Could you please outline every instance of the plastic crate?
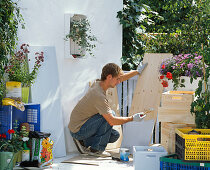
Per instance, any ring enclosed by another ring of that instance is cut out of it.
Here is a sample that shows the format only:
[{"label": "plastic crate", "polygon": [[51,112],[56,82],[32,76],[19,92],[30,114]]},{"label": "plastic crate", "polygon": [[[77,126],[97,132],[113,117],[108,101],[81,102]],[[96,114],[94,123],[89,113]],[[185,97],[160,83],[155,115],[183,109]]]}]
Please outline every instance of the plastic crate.
[{"label": "plastic crate", "polygon": [[26,122],[29,123],[30,129],[30,131],[40,131],[40,104],[27,104],[23,105],[25,106],[25,111],[21,111],[17,109],[14,106],[13,115],[13,121],[18,120],[18,124]]},{"label": "plastic crate", "polygon": [[133,146],[133,158],[134,170],[159,170],[160,168],[159,158],[162,156],[168,155],[167,154],[167,153],[163,146]]},{"label": "plastic crate", "polygon": [[173,155],[169,155],[161,157],[160,158],[160,170],[210,170],[210,163],[194,163],[184,162],[181,160],[177,158],[179,157],[175,154],[171,154]]},{"label": "plastic crate", "polygon": [[210,129],[193,129],[194,130],[198,132],[200,132],[200,134],[188,134],[192,129],[176,129],[175,132],[176,132],[175,151],[177,153],[178,157],[184,161],[190,161],[197,162],[195,161],[202,162],[210,162]]},{"label": "plastic crate", "polygon": [[40,104],[26,104],[25,107],[25,111],[21,111],[14,107],[9,105],[10,106],[0,106],[0,134],[5,134],[7,135],[6,139],[10,139],[12,137],[6,132],[10,129],[14,128],[14,124],[17,119],[18,126],[19,125],[26,122],[29,123],[30,129],[30,131],[40,131]]},{"label": "plastic crate", "polygon": [[12,129],[12,114],[13,106],[1,106],[0,104],[0,134],[6,134],[6,139],[10,139],[11,137],[12,136],[8,134],[7,131],[10,129]]}]

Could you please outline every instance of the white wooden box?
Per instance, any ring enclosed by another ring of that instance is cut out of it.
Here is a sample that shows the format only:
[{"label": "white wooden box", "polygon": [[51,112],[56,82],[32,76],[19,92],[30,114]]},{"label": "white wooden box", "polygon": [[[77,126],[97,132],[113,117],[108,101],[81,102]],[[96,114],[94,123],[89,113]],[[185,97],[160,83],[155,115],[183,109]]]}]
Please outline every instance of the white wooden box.
[{"label": "white wooden box", "polygon": [[174,153],[175,153],[175,129],[178,128],[195,128],[195,124],[183,124],[179,123],[165,122],[161,122],[161,144],[166,150],[169,154]]},{"label": "white wooden box", "polygon": [[194,91],[167,91],[169,92],[162,93],[161,106],[164,107],[173,107],[186,108],[190,108],[190,106],[194,99]]},{"label": "white wooden box", "polygon": [[190,108],[185,108],[175,107],[171,108],[173,107],[158,107],[158,120],[161,122],[165,122],[182,123],[191,124],[195,124],[195,115],[190,113]]}]

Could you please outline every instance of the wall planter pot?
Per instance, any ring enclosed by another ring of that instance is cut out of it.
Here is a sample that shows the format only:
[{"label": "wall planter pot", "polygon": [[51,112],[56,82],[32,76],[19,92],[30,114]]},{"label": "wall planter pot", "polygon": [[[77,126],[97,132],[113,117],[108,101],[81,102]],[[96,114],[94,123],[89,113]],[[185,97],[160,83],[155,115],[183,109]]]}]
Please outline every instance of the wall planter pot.
[{"label": "wall planter pot", "polygon": [[0,170],[12,170],[13,168],[13,152],[0,152]]},{"label": "wall planter pot", "polygon": [[29,87],[22,87],[22,102],[24,103],[28,103],[29,95]]},{"label": "wall planter pot", "polygon": [[[200,79],[201,81],[201,78],[200,77],[195,80],[194,78],[192,84],[190,82],[190,77],[184,76],[180,76],[182,77],[180,78],[185,80],[184,86],[185,84],[185,87],[180,87],[176,90],[179,91],[195,91],[198,87],[198,83]],[[173,85],[172,81],[168,81],[168,88],[167,86],[166,90],[173,90]]]}]

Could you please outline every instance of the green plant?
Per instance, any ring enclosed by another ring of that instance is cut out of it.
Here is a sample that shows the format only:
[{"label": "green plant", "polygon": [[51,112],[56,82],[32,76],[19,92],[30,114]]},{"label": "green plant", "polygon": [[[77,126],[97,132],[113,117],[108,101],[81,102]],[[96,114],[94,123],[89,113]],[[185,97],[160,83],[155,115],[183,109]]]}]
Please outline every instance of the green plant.
[{"label": "green plant", "polygon": [[[171,1],[152,0],[150,1],[143,1],[150,6],[152,10],[155,10],[165,19],[160,21],[158,17],[155,25],[149,25],[146,30],[150,33],[159,33],[152,36],[147,37],[144,42],[146,52],[149,52],[173,53],[174,55],[192,53],[198,53],[205,56],[204,60],[210,59],[208,55],[204,55],[202,54],[207,54],[209,41],[209,24],[208,24],[210,12],[209,4],[209,0],[185,0],[181,1],[177,0]],[[201,51],[201,43],[205,47]]]},{"label": "green plant", "polygon": [[128,71],[132,69],[136,69],[139,63],[142,58],[141,57],[144,53],[143,44],[141,38],[143,38],[144,37],[139,37],[139,34],[145,33],[147,29],[148,25],[152,25],[156,22],[153,21],[158,18],[161,18],[158,13],[154,11],[147,5],[140,0],[124,0],[123,3],[124,5],[123,10],[118,12],[117,17],[118,18],[123,27],[123,40],[122,59],[121,57],[123,71],[124,70]]},{"label": "green plant", "polygon": [[204,72],[202,79],[199,81],[198,86],[198,87],[195,92],[196,100],[192,102],[191,107],[191,113],[194,113],[195,115],[195,121],[197,128],[210,128],[210,88],[208,84],[210,71],[209,67],[209,63],[210,61],[206,62],[208,65],[208,67],[204,68],[205,62],[204,57],[202,61],[203,65],[203,74]]},{"label": "green plant", "polygon": [[22,26],[23,29],[24,27],[24,25],[22,15],[20,14],[20,10],[17,4],[17,3],[12,0],[1,0],[0,3],[0,101],[1,101],[5,93],[5,74],[4,67],[7,63],[7,57],[8,55],[12,55],[14,54],[14,50],[16,46],[17,38],[17,34],[19,22]]},{"label": "green plant", "polygon": [[199,128],[206,129],[210,129],[210,95],[209,87],[207,90],[203,90],[202,86],[204,81],[200,80],[202,81],[199,81],[198,88],[195,93],[196,97],[197,97],[195,101],[191,103],[191,112],[195,114],[195,119],[196,127]]},{"label": "green plant", "polygon": [[[80,19],[78,20],[71,20],[70,25],[70,30],[69,34],[67,34],[65,39],[66,41],[69,37],[70,38],[81,48],[79,49],[82,55],[83,50],[87,51],[90,55],[93,55],[92,51],[96,46],[97,45],[91,43],[98,40],[97,39],[94,35],[91,35],[90,23],[89,23],[88,19]],[[79,55],[77,54],[72,54],[75,55]]]},{"label": "green plant", "polygon": [[23,150],[23,143],[25,135],[27,134],[26,129],[27,128],[22,128],[21,131],[16,130],[18,129],[17,119],[14,124],[14,129],[10,129],[6,132],[11,135],[12,135],[11,139],[10,140],[6,140],[6,134],[0,134],[0,152],[15,152],[15,153],[19,151]]},{"label": "green plant", "polygon": [[[5,84],[5,78],[4,74],[5,76],[4,72],[2,73],[0,73],[0,106],[2,101],[2,100],[5,94],[6,89]],[[3,71],[2,69],[1,71]]]},{"label": "green plant", "polygon": [[162,81],[162,85],[166,88],[168,84],[166,79],[165,81],[164,78],[167,78],[168,80],[172,80],[174,89],[176,89],[179,87],[185,87],[184,83],[184,79],[181,79],[181,76],[185,76],[190,77],[190,81],[192,84],[193,80],[193,79],[197,79],[198,77],[202,77],[203,73],[202,70],[203,72],[202,56],[201,56],[197,54],[179,54],[165,60],[161,63],[160,70],[159,70],[161,74],[160,78]]},{"label": "green plant", "polygon": [[33,68],[31,72],[29,70],[28,62],[30,62],[30,59],[28,59],[28,55],[29,51],[28,49],[29,45],[27,44],[22,44],[19,51],[16,52],[15,55],[14,55],[9,58],[8,64],[5,68],[7,74],[8,72],[8,74],[9,81],[17,81],[21,82],[23,87],[30,87],[34,82],[37,76],[39,67],[40,67],[42,62],[44,62],[44,59],[43,52],[40,53],[36,52],[35,55],[35,62]]},{"label": "green plant", "polygon": [[144,48],[143,48],[146,53],[171,53],[175,55],[189,53],[189,51],[193,51],[187,46],[190,44],[185,43],[185,37],[180,33],[151,33],[149,34],[144,34],[143,42],[144,44]]},{"label": "green plant", "polygon": [[6,56],[9,54],[14,54],[14,51],[16,46],[17,38],[18,24],[21,23],[22,27],[23,28],[24,28],[23,19],[21,14],[20,13],[20,9],[17,4],[17,3],[12,0],[1,0],[0,3],[0,38],[0,61],[6,60]]},{"label": "green plant", "polygon": [[[182,0],[184,1],[176,0],[172,1],[152,0],[148,1],[144,0],[124,0],[124,7],[122,12],[118,12],[118,18],[120,18],[120,23],[123,24],[123,52],[122,61],[123,67],[134,69],[136,68],[136,59],[135,59],[138,55],[143,56],[144,52],[161,53],[171,53],[175,55],[181,54],[194,53],[205,54],[204,61],[210,60],[210,57],[208,44],[209,40],[209,23],[208,25],[210,11],[209,4],[209,0]],[[147,24],[142,22],[137,23],[139,14],[141,14],[139,9],[142,5],[149,6],[149,10],[153,12],[144,14],[144,15],[148,16],[150,20],[154,21],[154,24]],[[139,23],[140,23],[140,28],[143,27],[145,31],[137,32],[136,31],[139,27]],[[200,47],[203,42],[204,50],[202,51]],[[155,12],[159,15],[151,15],[151,13],[154,14]]]}]

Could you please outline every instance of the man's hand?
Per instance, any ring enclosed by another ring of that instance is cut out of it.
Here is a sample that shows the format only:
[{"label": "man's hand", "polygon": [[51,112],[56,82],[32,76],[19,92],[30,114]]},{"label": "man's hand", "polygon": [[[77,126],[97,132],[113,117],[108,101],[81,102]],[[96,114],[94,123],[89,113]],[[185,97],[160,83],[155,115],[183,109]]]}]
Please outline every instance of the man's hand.
[{"label": "man's hand", "polygon": [[139,74],[140,75],[144,69],[144,67],[145,69],[148,64],[148,63],[143,64],[141,61],[139,65],[138,64],[137,70]]},{"label": "man's hand", "polygon": [[114,110],[110,110],[112,111],[112,114],[115,118],[116,114]]},{"label": "man's hand", "polygon": [[139,112],[141,113],[137,113],[133,115],[133,121],[140,122],[144,117],[145,119],[146,115],[144,112]]}]

